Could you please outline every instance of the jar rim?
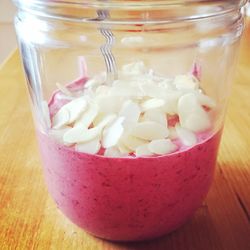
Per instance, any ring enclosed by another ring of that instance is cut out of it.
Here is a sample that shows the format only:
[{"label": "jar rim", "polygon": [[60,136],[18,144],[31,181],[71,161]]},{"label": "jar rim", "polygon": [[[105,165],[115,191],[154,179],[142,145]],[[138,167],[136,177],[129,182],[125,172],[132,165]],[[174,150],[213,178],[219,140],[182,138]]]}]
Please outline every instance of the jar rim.
[{"label": "jar rim", "polygon": [[50,4],[55,4],[59,5],[61,4],[65,5],[69,5],[73,4],[85,6],[94,7],[101,8],[99,7],[114,8],[121,7],[130,8],[135,8],[149,6],[147,7],[158,6],[172,6],[192,4],[199,3],[213,4],[222,5],[220,6],[227,4],[234,5],[236,8],[241,7],[248,1],[246,0],[210,0],[167,0],[169,1],[163,0],[146,0],[142,1],[138,0],[127,0],[122,2],[121,4],[121,0],[14,0],[14,2],[21,4],[25,2],[25,3],[34,5],[43,4],[45,5]]},{"label": "jar rim", "polygon": [[[17,7],[19,9],[30,12],[36,15],[58,19],[62,19],[70,21],[91,22],[96,22],[101,21],[105,23],[123,22],[127,22],[131,21],[131,16],[134,22],[146,21],[140,17],[141,13],[145,12],[162,11],[160,12],[166,11],[157,17],[155,14],[153,20],[147,20],[148,22],[153,21],[164,21],[169,20],[173,21],[194,20],[208,18],[225,14],[236,10],[240,10],[247,2],[247,0],[167,0],[147,0],[143,1],[137,0],[128,0],[124,1],[118,0],[13,0]],[[117,15],[113,20],[113,15],[110,15],[108,19],[100,20],[94,15],[97,10],[109,10],[111,14],[114,11],[120,12],[117,19]],[[135,16],[135,12],[140,12],[136,20]],[[88,14],[88,10],[92,10],[92,12]],[[127,13],[133,13],[132,15],[127,15]]]}]

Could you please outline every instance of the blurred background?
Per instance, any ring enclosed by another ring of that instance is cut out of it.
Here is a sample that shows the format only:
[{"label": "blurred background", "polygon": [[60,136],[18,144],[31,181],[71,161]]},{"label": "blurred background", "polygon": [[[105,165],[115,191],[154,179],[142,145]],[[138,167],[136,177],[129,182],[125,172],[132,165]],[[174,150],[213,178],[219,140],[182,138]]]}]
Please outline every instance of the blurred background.
[{"label": "blurred background", "polygon": [[16,43],[16,38],[14,29],[13,24],[13,20],[15,12],[15,8],[11,0],[0,0],[0,64],[2,63],[11,52],[12,50],[16,48],[17,44]]},{"label": "blurred background", "polygon": [[[17,46],[15,32],[13,24],[14,17],[16,9],[12,2],[12,0],[0,0],[0,65]],[[250,4],[248,4],[248,8],[245,9],[247,15],[250,16]]]}]

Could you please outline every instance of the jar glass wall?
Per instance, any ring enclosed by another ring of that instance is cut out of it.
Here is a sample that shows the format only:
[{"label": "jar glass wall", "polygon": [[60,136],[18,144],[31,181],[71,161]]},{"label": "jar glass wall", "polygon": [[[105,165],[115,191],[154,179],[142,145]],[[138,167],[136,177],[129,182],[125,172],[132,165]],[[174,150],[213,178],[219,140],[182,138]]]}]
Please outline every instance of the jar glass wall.
[{"label": "jar glass wall", "polygon": [[186,221],[201,204],[207,193],[213,177],[214,169],[238,47],[243,28],[243,18],[240,10],[246,1],[167,1],[127,1],[123,5],[117,1],[22,1],[17,1],[18,11],[15,24],[28,85],[32,101],[33,111],[48,189],[58,206],[73,222],[93,234],[110,240],[141,240],[153,238],[174,230]]}]

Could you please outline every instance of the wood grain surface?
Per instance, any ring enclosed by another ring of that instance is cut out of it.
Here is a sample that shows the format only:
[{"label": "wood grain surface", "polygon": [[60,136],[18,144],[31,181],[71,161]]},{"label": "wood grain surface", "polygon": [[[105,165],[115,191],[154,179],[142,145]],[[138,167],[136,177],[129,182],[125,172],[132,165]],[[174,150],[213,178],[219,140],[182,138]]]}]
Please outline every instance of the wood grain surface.
[{"label": "wood grain surface", "polygon": [[214,182],[204,204],[197,212],[193,218],[180,229],[162,238],[147,242],[137,243],[114,243],[102,240],[91,236],[78,228],[65,218],[57,209],[54,203],[47,193],[42,174],[42,170],[36,143],[33,125],[25,83],[17,51],[0,67],[0,200],[0,250],[19,249],[48,249],[121,250],[202,250],[206,249],[213,250],[250,250],[250,104],[250,22],[248,21],[241,47],[240,59],[230,101]]}]

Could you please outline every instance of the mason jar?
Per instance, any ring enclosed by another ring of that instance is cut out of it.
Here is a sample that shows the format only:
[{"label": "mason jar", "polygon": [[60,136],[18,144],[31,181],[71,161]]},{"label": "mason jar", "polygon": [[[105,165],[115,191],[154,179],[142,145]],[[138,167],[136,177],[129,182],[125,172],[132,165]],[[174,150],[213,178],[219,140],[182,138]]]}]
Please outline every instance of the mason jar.
[{"label": "mason jar", "polygon": [[15,25],[31,100],[33,113],[47,187],[58,208],[74,223],[91,234],[106,239],[118,241],[131,241],[146,240],[161,236],[178,228],[190,218],[201,205],[207,194],[213,178],[219,144],[222,132],[226,106],[230,90],[240,38],[243,30],[243,18],[241,9],[247,1],[239,0],[231,1],[179,0],[135,1],[67,0],[63,1],[49,0],[15,0],[18,10],[15,20]]}]

